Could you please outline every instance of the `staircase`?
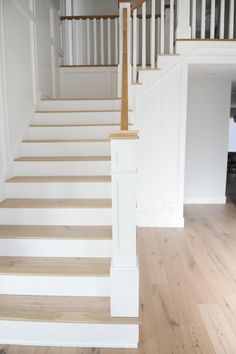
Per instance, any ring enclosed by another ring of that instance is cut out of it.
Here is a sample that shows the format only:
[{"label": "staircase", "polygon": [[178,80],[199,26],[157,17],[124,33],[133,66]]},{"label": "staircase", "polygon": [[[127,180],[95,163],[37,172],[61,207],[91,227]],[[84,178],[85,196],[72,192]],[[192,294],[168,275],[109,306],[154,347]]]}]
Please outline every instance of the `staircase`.
[{"label": "staircase", "polygon": [[111,286],[110,272],[112,252],[112,214],[111,155],[109,133],[119,131],[120,109],[120,99],[103,100],[42,100],[34,116],[22,145],[21,155],[14,161],[15,176],[5,182],[6,199],[0,203],[0,344],[25,344],[49,346],[137,347],[140,321],[138,317],[111,316],[110,304]]}]

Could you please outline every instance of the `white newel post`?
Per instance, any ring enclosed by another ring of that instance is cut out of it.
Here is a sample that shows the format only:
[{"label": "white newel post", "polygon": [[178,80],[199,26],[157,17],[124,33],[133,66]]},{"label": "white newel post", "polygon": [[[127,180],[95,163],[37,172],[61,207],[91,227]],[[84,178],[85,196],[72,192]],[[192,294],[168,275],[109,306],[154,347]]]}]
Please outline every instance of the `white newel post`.
[{"label": "white newel post", "polygon": [[119,0],[119,52],[118,73],[118,97],[121,97],[122,77],[122,59],[123,39],[123,9],[126,8],[128,9],[128,30],[127,28],[128,36],[128,68],[129,66],[128,75],[128,82],[130,85],[131,81],[131,65],[130,67],[131,59],[131,49],[130,51],[131,45],[131,25],[130,8],[130,4],[131,0],[129,0],[123,1]]},{"label": "white newel post", "polygon": [[111,316],[118,317],[139,317],[139,273],[137,256],[136,251],[136,179],[137,175],[136,154],[136,148],[138,136],[136,131],[119,131],[111,134],[111,156],[112,162],[111,166],[112,182],[112,220],[113,236],[112,261],[110,273],[111,279]]},{"label": "white newel post", "polygon": [[186,39],[191,38],[191,34],[190,17],[190,0],[178,0],[177,3],[177,24],[176,35],[176,39]]}]

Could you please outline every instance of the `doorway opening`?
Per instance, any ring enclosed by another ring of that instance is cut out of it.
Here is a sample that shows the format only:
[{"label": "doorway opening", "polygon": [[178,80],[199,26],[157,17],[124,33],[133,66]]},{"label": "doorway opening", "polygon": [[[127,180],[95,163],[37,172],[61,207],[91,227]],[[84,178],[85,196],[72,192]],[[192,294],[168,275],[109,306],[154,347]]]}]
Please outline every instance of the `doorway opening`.
[{"label": "doorway opening", "polygon": [[226,196],[227,202],[231,202],[236,203],[236,82],[235,80],[232,84],[231,105],[230,115],[229,128],[229,135],[228,156],[227,175],[226,190]]}]

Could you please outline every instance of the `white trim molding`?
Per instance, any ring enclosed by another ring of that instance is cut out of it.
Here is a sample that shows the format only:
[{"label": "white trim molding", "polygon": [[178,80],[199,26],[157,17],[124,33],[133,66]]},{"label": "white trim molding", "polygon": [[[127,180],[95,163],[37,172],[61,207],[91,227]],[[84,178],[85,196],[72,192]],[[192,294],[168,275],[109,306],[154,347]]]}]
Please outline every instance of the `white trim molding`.
[{"label": "white trim molding", "polygon": [[226,204],[226,197],[195,197],[191,197],[189,198],[185,198],[184,203],[185,204]]}]

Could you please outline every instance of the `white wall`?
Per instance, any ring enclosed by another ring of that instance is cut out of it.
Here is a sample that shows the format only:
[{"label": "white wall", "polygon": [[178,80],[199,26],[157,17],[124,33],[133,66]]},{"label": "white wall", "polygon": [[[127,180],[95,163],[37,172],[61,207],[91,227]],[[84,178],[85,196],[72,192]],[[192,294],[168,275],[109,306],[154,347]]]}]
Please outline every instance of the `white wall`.
[{"label": "white wall", "polygon": [[187,94],[187,66],[183,64],[174,70],[169,72],[143,95],[136,98],[135,107],[135,126],[140,132],[140,139],[138,143],[138,200],[137,223],[140,226],[154,226],[158,227],[165,226],[173,227],[183,226],[184,220],[183,221],[184,165],[185,128],[186,116]]},{"label": "white wall", "polygon": [[4,146],[9,146],[9,151],[5,157],[5,161],[6,169],[0,169],[0,178],[4,179],[12,174],[11,166],[14,156],[20,155],[20,143],[29,124],[32,114],[36,107],[40,95],[55,96],[57,85],[59,90],[57,67],[59,63],[60,49],[58,13],[53,4],[50,0],[24,0],[20,1],[14,0],[0,0],[1,8],[1,31],[0,52],[2,56],[0,60],[1,70],[4,76],[0,83],[1,89],[5,94],[0,97],[0,102],[4,108],[4,112],[0,116],[0,127],[4,126],[1,134],[6,140]]},{"label": "white wall", "polygon": [[186,143],[186,160],[185,183],[185,199],[186,203],[225,203],[225,194],[227,163],[228,141],[228,136],[230,109],[231,83],[229,77],[219,76],[217,73],[213,76],[205,73],[201,75],[201,69],[195,70],[194,66],[190,67],[188,101],[188,113]]},{"label": "white wall", "polygon": [[105,15],[118,14],[118,1],[116,0],[73,0],[73,15],[81,15],[79,16],[88,15]]}]

